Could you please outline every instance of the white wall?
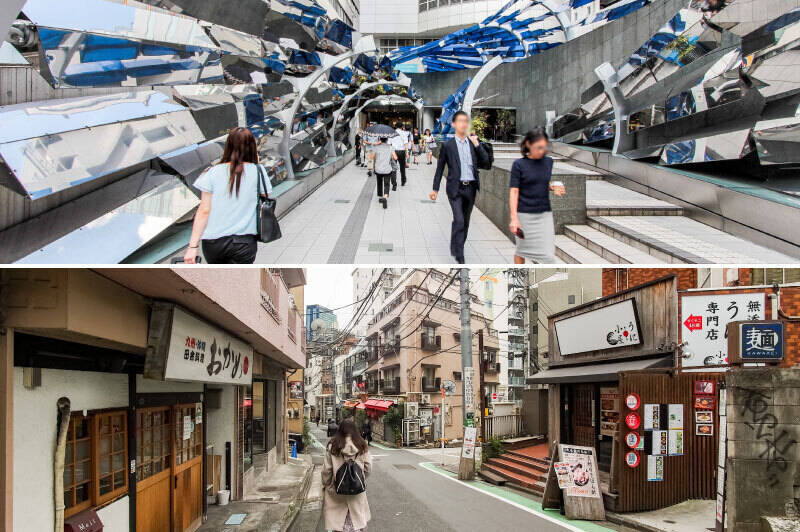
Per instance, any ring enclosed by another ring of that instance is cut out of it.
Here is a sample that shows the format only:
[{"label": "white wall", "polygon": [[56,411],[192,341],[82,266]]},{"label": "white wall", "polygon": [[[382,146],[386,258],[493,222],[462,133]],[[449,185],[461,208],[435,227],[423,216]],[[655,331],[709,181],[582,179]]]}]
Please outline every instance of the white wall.
[{"label": "white wall", "polygon": [[[15,472],[13,480],[14,520],[14,531],[19,532],[52,530],[54,521],[53,484],[53,459],[56,440],[57,409],[56,402],[62,396],[69,397],[73,411],[124,407],[128,407],[128,376],[120,374],[70,371],[42,369],[42,386],[29,391],[23,387],[23,369],[15,366],[13,387],[14,399],[14,464]],[[108,532],[126,531],[128,527],[128,498],[124,497],[103,509],[100,514]]]},{"label": "white wall", "polygon": [[189,393],[193,392],[202,393],[204,384],[195,382],[163,381],[145,378],[143,375],[137,375],[137,379],[136,390],[137,394],[152,393]]},{"label": "white wall", "polygon": [[364,34],[418,34],[417,16],[418,4],[417,0],[360,0],[359,31]]},{"label": "white wall", "polygon": [[[206,429],[207,444],[214,444],[214,454],[222,456],[220,484],[220,489],[224,489],[226,480],[225,463],[225,443],[230,442],[232,446],[232,460],[235,460],[235,448],[234,444],[236,431],[235,416],[236,405],[235,400],[235,385],[221,386],[221,409],[206,409],[206,418],[208,425]],[[235,464],[231,464],[232,472],[235,475]],[[208,465],[213,468],[213,463]]]},{"label": "white wall", "polygon": [[439,37],[457,28],[464,27],[478,23],[499,10],[505,4],[504,0],[483,0],[440,7],[418,13],[418,0],[361,0],[358,30],[365,34],[375,34],[381,36],[411,36],[428,33],[433,37]]}]

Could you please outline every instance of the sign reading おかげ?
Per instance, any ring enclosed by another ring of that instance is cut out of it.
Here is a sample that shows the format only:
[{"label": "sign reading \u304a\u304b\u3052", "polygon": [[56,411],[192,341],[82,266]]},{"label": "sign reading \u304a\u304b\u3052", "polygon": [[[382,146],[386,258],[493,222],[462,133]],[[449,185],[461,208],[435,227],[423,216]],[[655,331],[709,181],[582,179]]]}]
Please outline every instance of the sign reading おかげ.
[{"label": "sign reading \u304a\u304b\u3052", "polygon": [[636,308],[634,298],[632,298],[580,314],[562,319],[555,322],[555,331],[561,355],[568,355],[599,350],[620,348],[642,344]]},{"label": "sign reading \u304a\u304b\u3052", "polygon": [[178,307],[174,307],[172,313],[172,321],[169,334],[169,341],[166,351],[166,365],[163,379],[246,385],[252,384],[253,348],[227,332],[195,317]]}]

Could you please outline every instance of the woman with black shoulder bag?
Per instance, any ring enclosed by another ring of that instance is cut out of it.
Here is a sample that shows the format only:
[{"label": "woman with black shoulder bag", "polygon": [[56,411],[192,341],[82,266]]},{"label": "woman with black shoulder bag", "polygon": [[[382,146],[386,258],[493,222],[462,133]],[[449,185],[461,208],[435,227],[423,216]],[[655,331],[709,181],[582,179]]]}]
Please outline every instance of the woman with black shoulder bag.
[{"label": "woman with black shoulder bag", "polygon": [[[259,224],[263,212],[270,211],[261,207],[267,201],[274,210],[274,201],[269,199],[272,187],[264,169],[259,163],[255,138],[249,129],[238,127],[231,130],[228,136],[220,163],[211,167],[195,181],[194,186],[201,191],[201,202],[195,215],[189,246],[184,256],[184,263],[195,264],[201,242],[203,255],[209,264],[251,264],[255,261],[258,240],[264,241]],[[277,229],[275,219],[271,220]]]}]

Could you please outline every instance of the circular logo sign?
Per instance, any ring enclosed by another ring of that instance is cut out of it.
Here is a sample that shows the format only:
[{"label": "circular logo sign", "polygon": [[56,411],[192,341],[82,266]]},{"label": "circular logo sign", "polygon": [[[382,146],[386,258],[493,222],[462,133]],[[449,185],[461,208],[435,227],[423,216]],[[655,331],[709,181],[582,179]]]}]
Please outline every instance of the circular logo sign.
[{"label": "circular logo sign", "polygon": [[625,462],[629,467],[634,468],[638,466],[640,462],[640,458],[637,452],[633,451],[629,451],[625,456]]},{"label": "circular logo sign", "polygon": [[641,423],[640,417],[637,413],[633,412],[626,416],[625,420],[628,427],[633,430],[638,429]]},{"label": "circular logo sign", "polygon": [[635,393],[631,393],[626,396],[625,402],[627,407],[632,410],[637,410],[641,404],[640,397]]},{"label": "circular logo sign", "polygon": [[629,448],[634,449],[639,446],[640,439],[640,435],[636,432],[630,432],[626,435],[625,442]]}]

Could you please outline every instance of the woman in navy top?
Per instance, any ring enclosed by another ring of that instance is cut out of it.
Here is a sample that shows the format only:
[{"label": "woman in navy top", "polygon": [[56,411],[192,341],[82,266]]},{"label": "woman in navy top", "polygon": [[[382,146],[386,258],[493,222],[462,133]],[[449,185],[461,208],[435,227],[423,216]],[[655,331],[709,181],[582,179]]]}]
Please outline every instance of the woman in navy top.
[{"label": "woman in navy top", "polygon": [[551,189],[558,197],[565,194],[564,188],[562,183],[551,183],[553,159],[547,156],[548,138],[544,130],[539,127],[527,133],[520,144],[522,157],[513,163],[510,175],[510,221],[509,228],[516,239],[515,264],[524,264],[526,258],[540,264],[555,264],[554,225],[549,196]]}]

